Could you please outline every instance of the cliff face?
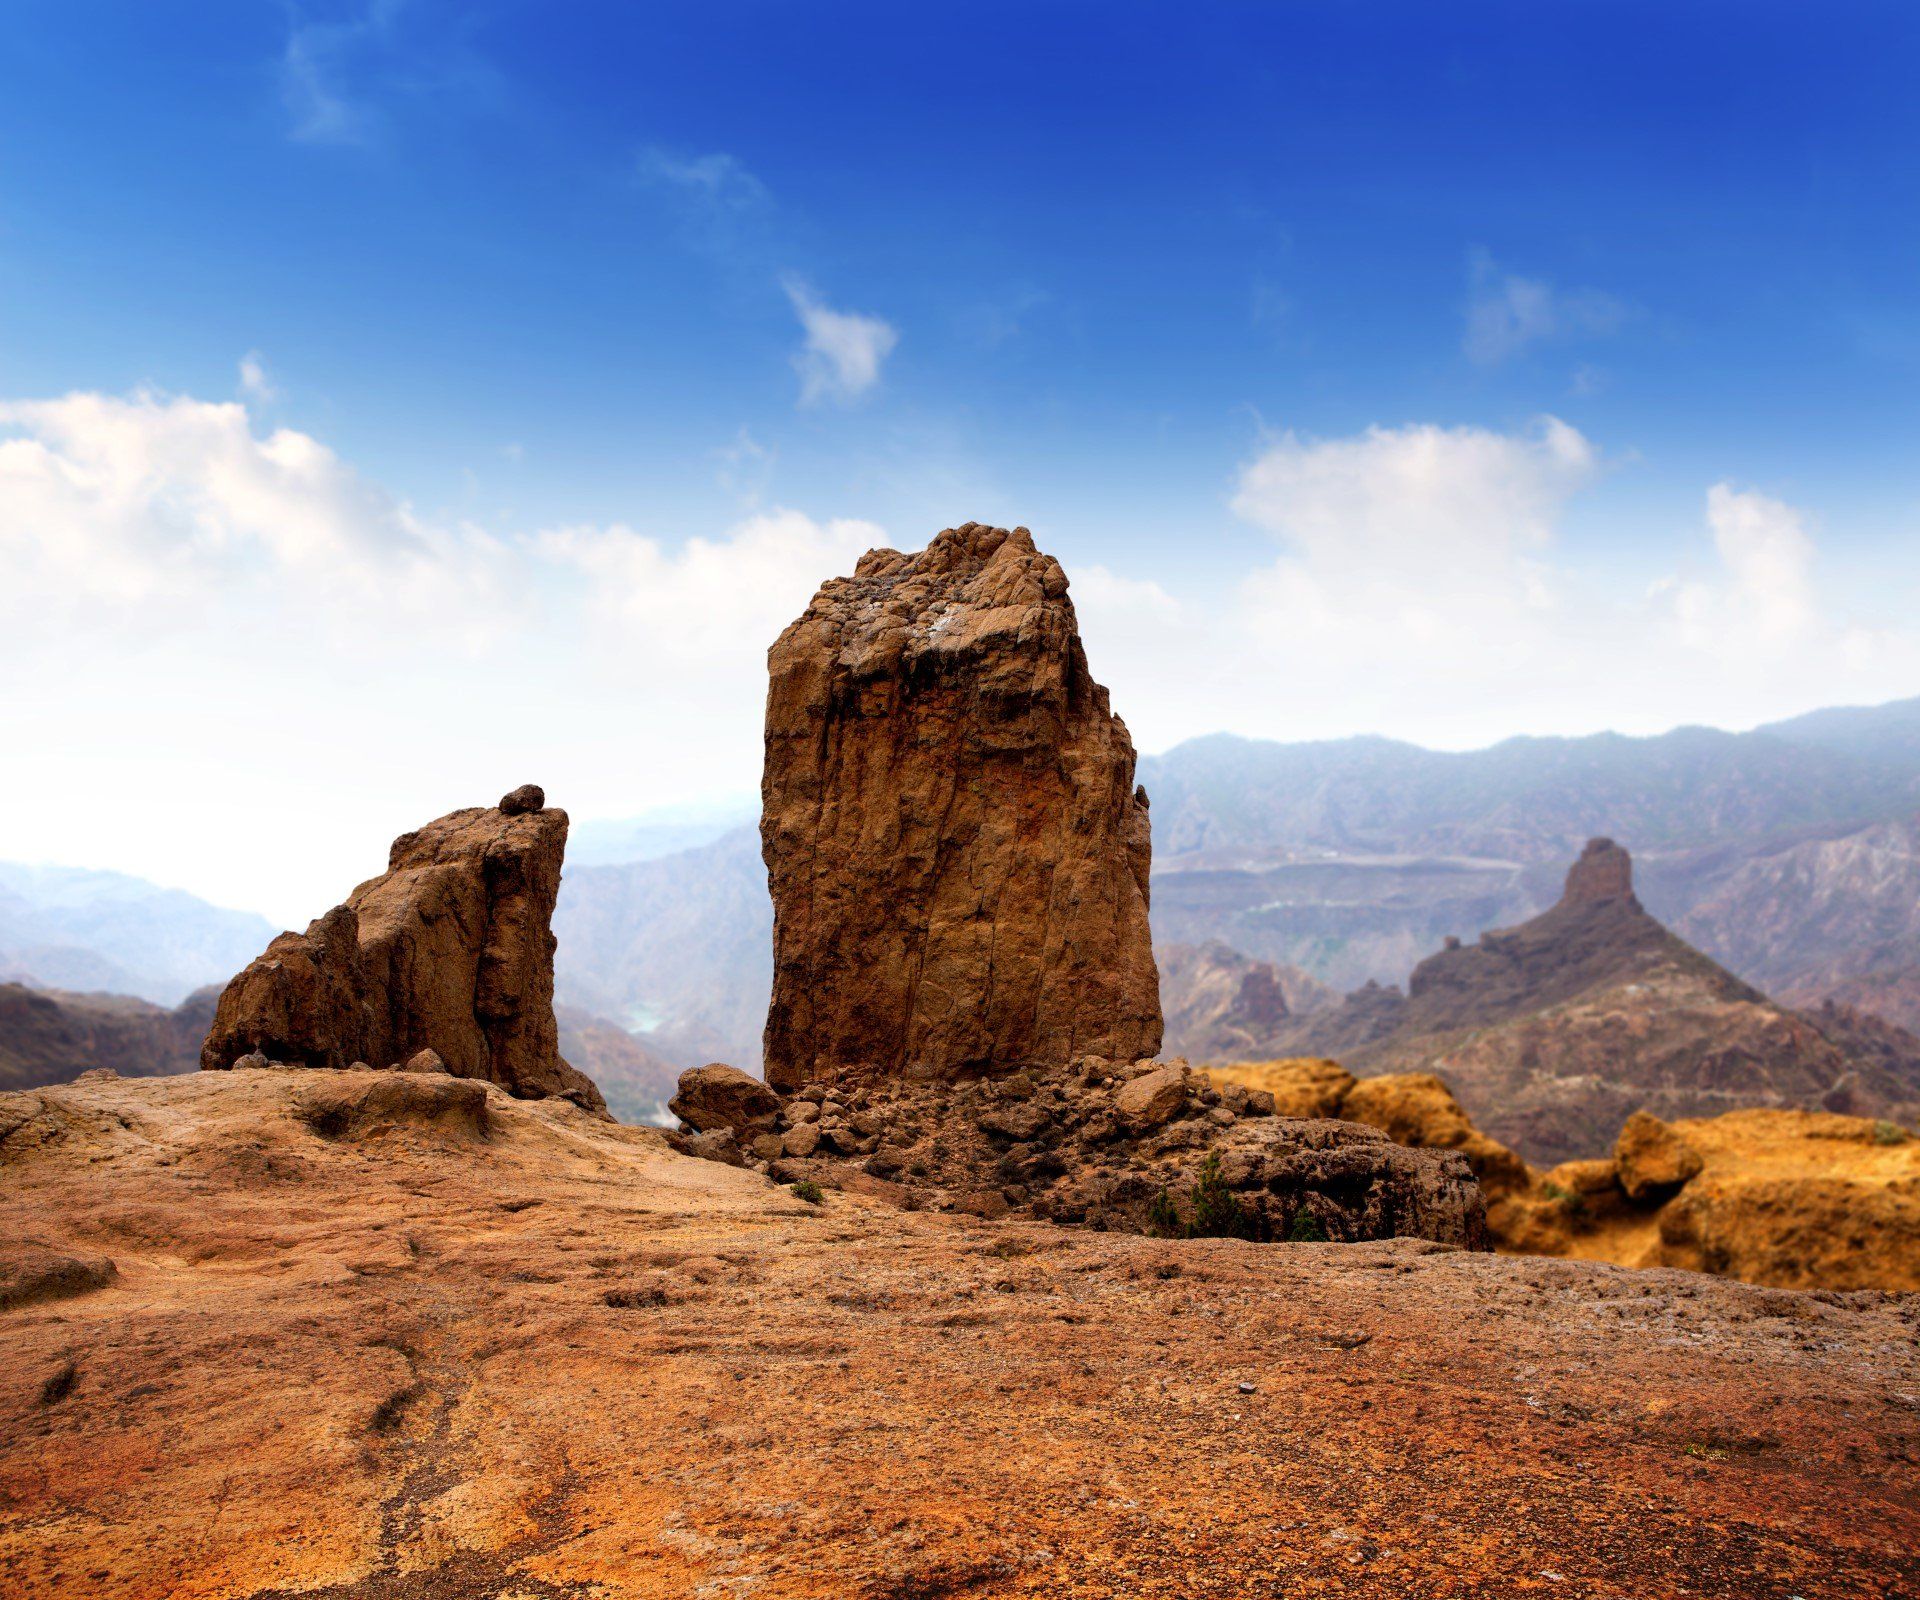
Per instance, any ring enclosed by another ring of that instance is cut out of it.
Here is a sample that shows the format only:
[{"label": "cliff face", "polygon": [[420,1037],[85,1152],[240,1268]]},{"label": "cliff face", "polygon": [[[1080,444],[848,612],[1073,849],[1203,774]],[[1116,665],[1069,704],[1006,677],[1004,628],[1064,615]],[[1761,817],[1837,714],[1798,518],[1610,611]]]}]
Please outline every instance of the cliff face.
[{"label": "cliff face", "polygon": [[312,1067],[391,1066],[426,1048],[436,1052],[455,1076],[488,1080],[520,1096],[560,1095],[603,1110],[596,1087],[561,1059],[552,1001],[554,937],[550,930],[568,823],[530,787],[505,798],[500,807],[458,810],[394,841],[387,873],[366,882],[302,934],[283,933],[224,990],[200,1059],[206,1069],[226,1069],[251,1052]]},{"label": "cliff face", "polygon": [[1162,1024],[1147,916],[1150,831],[1129,735],[1089,672],[1062,570],[1026,533],[969,524],[940,533],[923,552],[869,551],[850,578],[830,581],[770,650],[762,837],[775,911],[773,992],[765,1038],[766,1077],[777,1086],[907,1074],[939,1079],[994,1067],[1059,1067],[1084,1054],[1130,1060],[1157,1053]]}]

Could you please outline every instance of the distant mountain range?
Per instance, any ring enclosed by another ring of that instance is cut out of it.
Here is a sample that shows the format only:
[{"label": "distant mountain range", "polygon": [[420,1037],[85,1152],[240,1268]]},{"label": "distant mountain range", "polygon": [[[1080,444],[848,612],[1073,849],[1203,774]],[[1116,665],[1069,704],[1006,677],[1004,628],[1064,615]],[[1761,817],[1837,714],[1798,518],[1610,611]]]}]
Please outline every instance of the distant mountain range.
[{"label": "distant mountain range", "polygon": [[0,863],[0,980],[28,980],[45,987],[136,996],[164,1007],[176,1006],[198,987],[225,980],[257,954],[278,930],[262,915],[216,907],[184,891],[164,889],[137,878],[107,871]]},{"label": "distant mountain range", "polygon": [[[1920,1029],[1920,698],[1875,708],[1829,710],[1739,734],[1690,727],[1656,737],[1520,738],[1475,753],[1436,752],[1376,737],[1291,745],[1215,734],[1141,761],[1154,829],[1153,925],[1163,960],[1163,1004],[1171,1022],[1195,1026],[1205,1004],[1184,985],[1223,982],[1218,967],[1180,953],[1212,943],[1344,991],[1368,981],[1399,983],[1446,938],[1521,923],[1555,903],[1565,865],[1591,836],[1612,835],[1635,852],[1641,899],[1657,918],[1742,978],[1805,1007],[1833,993]],[[626,867],[570,867],[561,893],[558,970],[562,996],[628,1023],[674,1060],[708,1056],[755,1069],[769,983],[769,909],[755,831],[745,826],[697,848]]]},{"label": "distant mountain range", "polygon": [[[1676,933],[1750,984],[1803,1009],[1832,996],[1920,1031],[1920,698],[1884,706],[1825,711],[1737,734],[1690,727],[1656,737],[1520,738],[1477,752],[1447,753],[1373,737],[1296,745],[1211,735],[1141,761],[1156,841],[1153,917],[1172,1047],[1261,1004],[1261,984],[1232,963],[1274,963],[1295,1011],[1313,988],[1400,982],[1447,937],[1518,925],[1554,904],[1565,864],[1591,835],[1612,835],[1635,852],[1641,902]],[[615,1023],[651,1058],[676,1068],[714,1058],[757,1069],[770,975],[770,912],[756,834],[745,799],[689,810],[650,812],[624,822],[576,822],[556,921],[558,998],[577,1013]],[[171,1006],[202,983],[223,981],[260,950],[275,930],[264,920],[110,873],[0,866],[0,975],[54,988],[120,991]],[[1224,948],[1229,968],[1188,951]]]}]

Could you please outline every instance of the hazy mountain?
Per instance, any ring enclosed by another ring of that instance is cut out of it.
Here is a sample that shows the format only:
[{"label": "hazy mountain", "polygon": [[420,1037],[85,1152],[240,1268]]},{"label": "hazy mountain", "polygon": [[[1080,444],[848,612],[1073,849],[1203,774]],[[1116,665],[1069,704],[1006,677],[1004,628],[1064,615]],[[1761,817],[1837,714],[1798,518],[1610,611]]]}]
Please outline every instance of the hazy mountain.
[{"label": "hazy mountain", "polygon": [[555,915],[557,996],[561,1002],[609,1018],[636,1035],[648,1049],[684,1067],[718,1059],[756,1071],[771,979],[772,912],[756,827],[741,827],[708,845],[652,860],[613,866],[567,866]]},{"label": "hazy mountain", "polygon": [[113,872],[0,863],[0,978],[27,979],[46,987],[133,995],[170,1007],[204,984],[224,982],[261,951],[278,930],[260,915],[216,907],[190,894]]},{"label": "hazy mountain", "polygon": [[[1397,981],[1442,937],[1517,922],[1548,907],[1557,893],[1558,866],[1589,836],[1610,833],[1635,849],[1646,905],[1740,975],[1796,993],[1867,969],[1920,963],[1920,872],[1902,856],[1920,810],[1920,701],[1821,712],[1738,735],[1693,727],[1653,738],[1514,739],[1480,752],[1442,753],[1375,738],[1287,746],[1220,735],[1192,741],[1141,764],[1155,822],[1154,929],[1162,941],[1192,943],[1215,937],[1252,956],[1293,964],[1337,986]],[[1870,939],[1848,931],[1850,909],[1871,904]]]},{"label": "hazy mountain", "polygon": [[702,846],[743,825],[757,822],[759,807],[758,795],[744,795],[713,803],[656,808],[626,820],[574,820],[569,833],[567,861],[572,866],[618,865],[654,859]]},{"label": "hazy mountain", "polygon": [[[1564,866],[1589,836],[1612,835],[1634,849],[1646,907],[1740,977],[1806,1006],[1877,970],[1889,994],[1920,993],[1920,806],[1920,701],[1826,711],[1739,735],[1694,727],[1651,738],[1513,739],[1484,751],[1447,754],[1375,737],[1292,745],[1215,735],[1141,761],[1154,830],[1153,927],[1174,979],[1170,1015],[1189,1004],[1175,947],[1222,941],[1242,958],[1278,963],[1345,992],[1369,980],[1397,984],[1446,937],[1519,924],[1555,903]],[[711,844],[623,866],[589,866],[572,850],[557,923],[561,996],[632,1027],[651,1050],[686,1064],[709,1057],[757,1067],[770,970],[770,911],[755,833],[749,826]],[[1920,1001],[1894,1020],[1920,1021]]]},{"label": "hazy mountain", "polygon": [[127,1076],[160,1076],[198,1069],[200,1047],[211,1021],[219,991],[211,986],[197,991],[172,1010],[127,995],[70,993],[35,989],[19,983],[0,983],[0,1089],[22,1089],[69,1081],[90,1068],[108,1068]]}]

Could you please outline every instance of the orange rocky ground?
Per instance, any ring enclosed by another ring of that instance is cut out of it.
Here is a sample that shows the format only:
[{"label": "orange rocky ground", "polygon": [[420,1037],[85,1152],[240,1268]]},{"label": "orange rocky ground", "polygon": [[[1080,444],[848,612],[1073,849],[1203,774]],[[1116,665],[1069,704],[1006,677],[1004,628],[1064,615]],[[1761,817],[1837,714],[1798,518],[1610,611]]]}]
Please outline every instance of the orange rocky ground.
[{"label": "orange rocky ground", "polygon": [[519,1102],[484,1084],[387,1074],[247,1070],[162,1080],[99,1079],[0,1099],[0,1595],[12,1597],[360,1597],[364,1600],[1078,1596],[1880,1597],[1920,1592],[1920,1298],[1765,1290],[1689,1274],[1456,1252],[1425,1242],[1327,1246],[1154,1239],[893,1209],[855,1194],[807,1205],[755,1173],[675,1156],[653,1132],[606,1124],[561,1101]]},{"label": "orange rocky ground", "polygon": [[1705,1271],[1771,1287],[1920,1291],[1920,1138],[1891,1121],[1761,1108],[1664,1123],[1642,1112],[1628,1119],[1611,1158],[1565,1162],[1543,1173],[1474,1127],[1444,1081],[1430,1073],[1409,1073],[1357,1078],[1338,1063],[1319,1057],[1207,1068],[1214,1081],[1267,1091],[1282,1115],[1344,1118],[1380,1128],[1401,1144],[1460,1151],[1484,1187],[1496,1248],[1511,1253]]}]

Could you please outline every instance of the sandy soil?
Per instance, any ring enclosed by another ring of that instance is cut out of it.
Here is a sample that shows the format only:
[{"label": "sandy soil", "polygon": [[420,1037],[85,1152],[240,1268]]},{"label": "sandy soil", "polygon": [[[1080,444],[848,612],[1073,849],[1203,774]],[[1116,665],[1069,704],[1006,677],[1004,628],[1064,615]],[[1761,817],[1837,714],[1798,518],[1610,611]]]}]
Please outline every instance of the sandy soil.
[{"label": "sandy soil", "polygon": [[675,1157],[651,1132],[603,1125],[561,1102],[453,1104],[435,1084],[369,1100],[382,1074],[244,1073],[88,1082],[0,1101],[0,1493],[0,1594],[21,1597],[514,1597],[978,1597],[1873,1596],[1920,1591],[1920,1297],[1765,1290],[1677,1272],[1473,1255],[1413,1241],[1347,1246],[1173,1242],[903,1211],[851,1194],[809,1206],[755,1174]]}]

